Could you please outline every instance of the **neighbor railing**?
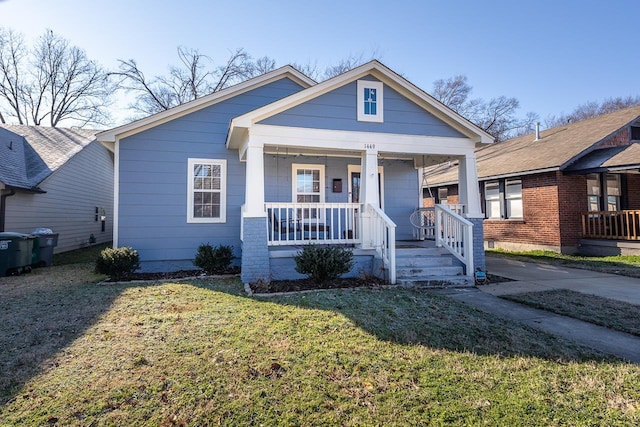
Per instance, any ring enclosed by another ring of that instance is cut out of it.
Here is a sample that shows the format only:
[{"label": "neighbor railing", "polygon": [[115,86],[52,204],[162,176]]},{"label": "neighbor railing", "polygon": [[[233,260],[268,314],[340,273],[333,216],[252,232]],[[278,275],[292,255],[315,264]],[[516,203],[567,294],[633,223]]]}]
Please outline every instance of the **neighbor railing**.
[{"label": "neighbor railing", "polygon": [[390,284],[396,284],[396,224],[378,207],[367,203],[366,209],[371,219],[371,239],[375,248],[389,273],[389,280]]},{"label": "neighbor railing", "polygon": [[640,240],[640,210],[623,210],[621,211],[603,211],[585,212],[581,214],[582,234],[582,238],[603,239],[628,240]]},{"label": "neighbor railing", "polygon": [[469,221],[451,210],[445,205],[435,205],[435,211],[436,233],[436,246],[445,248],[465,265],[465,271],[467,276],[473,276],[474,272],[473,247],[473,224]]},{"label": "neighbor railing", "polygon": [[356,244],[361,242],[360,230],[362,230],[359,213],[362,208],[362,204],[356,203],[273,203],[264,203],[268,221],[268,245],[272,246],[283,245],[292,245],[316,243],[327,244]]}]

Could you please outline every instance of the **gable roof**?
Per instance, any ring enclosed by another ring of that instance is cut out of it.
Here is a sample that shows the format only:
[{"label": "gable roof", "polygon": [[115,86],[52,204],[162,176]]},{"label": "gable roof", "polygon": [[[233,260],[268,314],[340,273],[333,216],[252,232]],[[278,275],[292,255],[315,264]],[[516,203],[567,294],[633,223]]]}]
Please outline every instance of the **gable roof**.
[{"label": "gable roof", "polygon": [[95,140],[95,131],[76,129],[54,128],[38,126],[16,125],[10,125],[2,124],[0,128],[0,182],[9,187],[37,191],[42,191],[36,187],[46,178],[61,167],[70,159],[88,145]]},{"label": "gable roof", "polygon": [[98,140],[109,147],[108,143],[115,143],[117,137],[124,137],[132,135],[202,109],[255,88],[287,77],[299,84],[304,88],[314,85],[316,82],[291,66],[288,65],[250,79],[237,84],[158,113],[109,130],[101,132],[96,136]]},{"label": "gable roof", "polygon": [[493,137],[480,128],[452,110],[378,61],[373,60],[358,67],[304,90],[237,117],[232,120],[226,144],[228,148],[238,148],[244,131],[252,125],[310,100],[367,75],[372,75],[424,108],[455,129],[475,142],[490,143],[494,141]]},{"label": "gable roof", "polygon": [[[553,170],[562,170],[573,171],[599,167],[603,168],[633,164],[637,162],[628,163],[632,158],[624,156],[633,155],[635,160],[640,160],[636,143],[621,148],[617,147],[605,148],[601,147],[609,138],[625,127],[640,119],[640,105],[582,121],[552,128],[542,131],[539,140],[535,140],[535,134],[530,134],[511,139],[495,144],[476,149],[476,156],[478,176],[481,180],[534,173]],[[427,179],[430,184],[441,184],[457,182],[458,178],[457,164],[436,166],[427,172]]]}]

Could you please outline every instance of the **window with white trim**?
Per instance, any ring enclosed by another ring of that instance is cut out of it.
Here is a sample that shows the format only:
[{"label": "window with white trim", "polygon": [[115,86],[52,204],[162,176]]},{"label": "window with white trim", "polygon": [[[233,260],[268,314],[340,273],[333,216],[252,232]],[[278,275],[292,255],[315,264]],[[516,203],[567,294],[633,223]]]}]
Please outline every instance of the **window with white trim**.
[{"label": "window with white trim", "polygon": [[360,80],[357,83],[357,121],[378,122],[383,122],[383,82]]},{"label": "window with white trim", "polygon": [[484,182],[484,192],[485,214],[486,218],[493,219],[523,219],[522,179],[502,179],[500,180]]},{"label": "window with white trim", "polygon": [[[324,190],[324,165],[302,164],[292,164],[293,178],[292,176],[293,188],[292,199],[294,203],[320,203],[324,202],[325,193]],[[304,212],[299,212],[297,216],[306,218],[316,218],[318,213],[316,209],[311,209]]]},{"label": "window with white trim", "polygon": [[188,161],[188,178],[187,223],[221,223],[226,222],[226,187],[227,183],[226,172],[226,160],[222,159],[204,159],[190,158]]}]

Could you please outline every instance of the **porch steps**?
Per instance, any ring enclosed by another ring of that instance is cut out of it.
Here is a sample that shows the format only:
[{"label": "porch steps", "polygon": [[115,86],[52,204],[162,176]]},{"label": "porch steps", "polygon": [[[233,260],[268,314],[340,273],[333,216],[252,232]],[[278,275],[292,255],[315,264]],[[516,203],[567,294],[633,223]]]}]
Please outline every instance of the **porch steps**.
[{"label": "porch steps", "polygon": [[448,253],[447,249],[432,247],[427,248],[400,248],[396,249],[396,264],[397,284],[402,286],[428,288],[461,287],[466,287],[473,286],[473,280],[464,275],[463,267],[454,263],[454,257]]}]

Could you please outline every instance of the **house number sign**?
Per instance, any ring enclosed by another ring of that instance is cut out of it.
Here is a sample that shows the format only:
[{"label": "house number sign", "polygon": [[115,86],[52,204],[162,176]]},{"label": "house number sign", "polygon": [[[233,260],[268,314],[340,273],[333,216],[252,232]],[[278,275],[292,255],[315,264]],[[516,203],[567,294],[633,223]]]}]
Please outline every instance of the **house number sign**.
[{"label": "house number sign", "polygon": [[365,149],[368,150],[372,150],[376,148],[375,144],[369,143],[365,143],[364,146]]}]

